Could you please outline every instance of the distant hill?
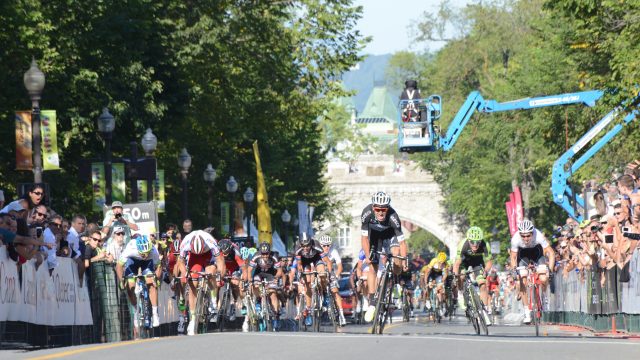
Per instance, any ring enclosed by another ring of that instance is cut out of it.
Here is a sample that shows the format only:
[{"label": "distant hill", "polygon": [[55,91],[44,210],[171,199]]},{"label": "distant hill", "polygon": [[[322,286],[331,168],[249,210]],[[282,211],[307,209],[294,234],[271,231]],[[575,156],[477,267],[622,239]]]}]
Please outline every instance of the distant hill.
[{"label": "distant hill", "polygon": [[[385,70],[392,54],[386,54],[384,55],[373,55],[367,56],[363,62],[359,63],[355,69],[343,74],[343,83],[348,90],[356,90],[357,92],[353,99],[358,113],[361,113],[374,86],[374,82],[385,83]],[[400,90],[391,92],[399,94]]]}]

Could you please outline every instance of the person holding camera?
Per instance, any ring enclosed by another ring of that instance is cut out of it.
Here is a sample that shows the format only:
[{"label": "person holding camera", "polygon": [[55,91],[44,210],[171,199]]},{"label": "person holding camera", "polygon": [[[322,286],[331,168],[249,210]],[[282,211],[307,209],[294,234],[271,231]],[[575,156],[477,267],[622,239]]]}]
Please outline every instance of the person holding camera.
[{"label": "person holding camera", "polygon": [[130,214],[125,214],[123,211],[123,206],[122,202],[118,201],[113,201],[111,210],[107,212],[104,220],[103,225],[102,232],[107,236],[112,233],[112,229],[116,226],[122,226],[125,230],[125,244],[131,239],[131,230],[136,231],[140,230]]}]

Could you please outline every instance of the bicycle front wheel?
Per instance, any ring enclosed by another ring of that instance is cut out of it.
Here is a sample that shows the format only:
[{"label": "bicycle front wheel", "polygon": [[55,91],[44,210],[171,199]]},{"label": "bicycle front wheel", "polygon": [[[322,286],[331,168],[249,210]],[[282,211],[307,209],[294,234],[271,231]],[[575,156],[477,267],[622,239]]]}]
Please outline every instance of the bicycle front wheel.
[{"label": "bicycle front wheel", "polygon": [[532,313],[532,318],[535,324],[535,331],[537,338],[539,335],[540,328],[541,322],[541,313],[542,309],[540,295],[539,291],[539,287],[537,284],[533,286],[533,293],[534,298],[533,302],[534,306]]},{"label": "bicycle front wheel", "polygon": [[381,278],[377,293],[375,298],[376,302],[373,319],[373,323],[372,332],[374,334],[382,334],[382,329],[380,328],[385,325],[380,323],[381,312],[385,310],[383,310],[383,304],[386,300],[387,286],[387,277],[385,273]]},{"label": "bicycle front wheel", "polygon": [[194,316],[196,323],[196,329],[197,333],[207,333],[207,310],[209,297],[206,290],[202,288],[198,288],[197,293],[195,311],[195,316]]}]

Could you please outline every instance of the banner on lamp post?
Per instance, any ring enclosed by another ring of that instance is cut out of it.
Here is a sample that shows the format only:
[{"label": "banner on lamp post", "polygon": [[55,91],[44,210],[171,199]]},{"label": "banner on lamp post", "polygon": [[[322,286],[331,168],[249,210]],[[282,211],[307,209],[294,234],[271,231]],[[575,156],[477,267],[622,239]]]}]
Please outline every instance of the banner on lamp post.
[{"label": "banner on lamp post", "polygon": [[60,170],[60,163],[57,142],[57,118],[55,110],[41,110],[41,137],[42,141],[41,146],[42,150],[43,170]]},{"label": "banner on lamp post", "polygon": [[32,144],[32,134],[31,111],[17,111],[15,114],[15,127],[16,149],[16,170],[32,170],[33,166],[32,157],[33,153]]},{"label": "banner on lamp post", "polygon": [[521,222],[524,218],[524,210],[522,200],[521,192],[519,188],[520,187],[515,187],[514,192],[513,191],[514,196],[513,199],[515,208],[514,208],[516,220],[516,224],[517,223]]},{"label": "banner on lamp post", "polygon": [[120,201],[124,203],[126,200],[126,189],[125,172],[125,168],[123,163],[112,163],[112,197],[113,201]]},{"label": "banner on lamp post", "polygon": [[221,215],[221,228],[224,233],[230,233],[230,224],[229,226],[230,218],[229,220],[230,203],[228,202],[222,202],[220,203]]},{"label": "banner on lamp post", "polygon": [[157,174],[156,178],[154,182],[154,198],[157,202],[157,208],[159,213],[165,213],[165,185],[164,170],[157,170]]},{"label": "banner on lamp post", "polygon": [[510,234],[513,236],[515,233],[517,229],[517,225],[515,221],[514,211],[514,207],[512,202],[508,200],[505,204],[508,222]]},{"label": "banner on lamp post", "polygon": [[104,206],[106,202],[105,187],[105,179],[104,164],[102,163],[95,162],[91,164],[91,168],[92,190],[93,194],[92,209],[95,211],[101,211]]}]

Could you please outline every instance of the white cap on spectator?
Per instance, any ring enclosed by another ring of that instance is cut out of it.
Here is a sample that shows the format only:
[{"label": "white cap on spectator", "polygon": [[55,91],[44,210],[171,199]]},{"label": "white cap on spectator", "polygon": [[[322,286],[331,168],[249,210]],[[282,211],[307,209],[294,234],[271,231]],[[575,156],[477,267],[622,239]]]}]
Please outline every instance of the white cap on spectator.
[{"label": "white cap on spectator", "polygon": [[612,200],[611,205],[612,207],[621,206],[622,202],[620,199],[617,199],[613,201]]},{"label": "white cap on spectator", "polygon": [[604,215],[600,218],[599,222],[605,224],[609,221],[610,217],[610,215],[606,214]]},{"label": "white cap on spectator", "polygon": [[588,213],[588,218],[589,220],[593,220],[600,217],[600,215],[597,210],[598,209],[590,209]]}]

